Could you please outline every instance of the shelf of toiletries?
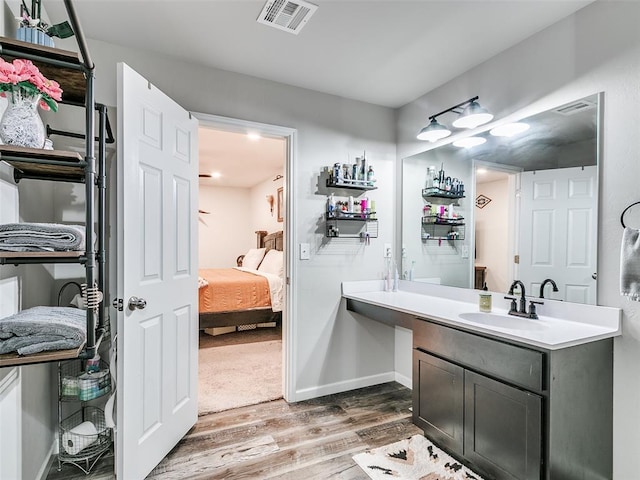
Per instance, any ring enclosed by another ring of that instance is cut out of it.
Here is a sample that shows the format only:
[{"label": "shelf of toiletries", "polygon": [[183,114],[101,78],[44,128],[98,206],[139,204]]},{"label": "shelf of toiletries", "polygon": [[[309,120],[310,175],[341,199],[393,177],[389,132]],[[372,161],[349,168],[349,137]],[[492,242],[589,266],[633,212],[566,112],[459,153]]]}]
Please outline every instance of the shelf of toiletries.
[{"label": "shelf of toiletries", "polygon": [[449,191],[434,187],[431,187],[422,189],[422,194],[423,198],[437,198],[454,199],[458,199],[465,198],[464,191]]},{"label": "shelf of toiletries", "polygon": [[82,361],[74,360],[60,363],[59,370],[59,383],[60,401],[70,402],[73,401],[87,401],[99,398],[111,392],[111,380],[109,368],[107,363],[101,360],[97,362],[90,360],[85,361],[85,369],[81,368]]},{"label": "shelf of toiletries", "polygon": [[422,224],[425,225],[433,224],[438,225],[449,225],[460,226],[465,225],[463,217],[448,218],[440,216],[439,214],[431,214],[433,215],[422,216]]},{"label": "shelf of toiletries", "polygon": [[326,186],[330,188],[342,188],[360,190],[364,191],[376,189],[375,184],[376,180],[374,176],[374,170],[372,165],[367,161],[365,153],[360,157],[355,157],[355,163],[336,163],[329,170],[329,177],[326,182]]},{"label": "shelf of toiletries", "polygon": [[465,239],[465,225],[463,224],[423,223],[422,228],[421,239],[424,241],[435,240],[439,241],[448,240],[456,241]]},{"label": "shelf of toiletries", "polygon": [[105,404],[99,399],[109,394],[112,390],[111,376],[108,364],[97,356],[83,361],[77,359],[58,363],[58,383],[59,453],[58,458],[59,468],[64,464],[72,464],[79,468],[86,474],[90,472],[95,464],[112,446],[113,432],[111,428],[107,426],[104,410],[95,403]]},{"label": "shelf of toiletries", "polygon": [[377,219],[373,219],[366,217],[350,217],[331,218],[327,217],[326,224],[326,237],[331,238],[358,238],[368,244],[369,239],[378,237],[378,223]]},{"label": "shelf of toiletries", "polygon": [[377,238],[378,234],[378,226],[375,208],[375,202],[366,197],[359,199],[355,199],[352,195],[346,198],[338,199],[333,193],[327,197],[327,207],[325,215],[326,227],[326,236],[332,238],[340,237],[345,238],[362,238],[367,244],[370,238]]},{"label": "shelf of toiletries", "polygon": [[463,181],[455,177],[447,176],[442,163],[441,168],[438,172],[435,166],[428,167],[427,171],[425,188],[421,191],[424,198],[442,198],[455,199],[464,198],[465,188]]}]

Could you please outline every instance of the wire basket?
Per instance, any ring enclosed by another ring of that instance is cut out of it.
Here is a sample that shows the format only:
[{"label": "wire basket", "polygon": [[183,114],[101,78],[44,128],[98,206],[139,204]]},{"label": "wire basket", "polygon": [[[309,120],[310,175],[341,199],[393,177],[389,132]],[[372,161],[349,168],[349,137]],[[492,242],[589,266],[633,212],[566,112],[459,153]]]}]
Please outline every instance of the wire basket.
[{"label": "wire basket", "polygon": [[59,435],[60,437],[60,448],[59,457],[61,461],[66,461],[70,460],[74,461],[92,458],[105,452],[111,446],[112,430],[106,426],[103,409],[91,406],[85,406],[61,422]]},{"label": "wire basket", "polygon": [[108,363],[100,359],[99,370],[92,372],[88,372],[82,369],[82,363],[77,360],[70,361],[62,363],[59,371],[60,393],[61,400],[66,401],[86,401],[95,399],[107,394],[111,391],[111,378]]}]

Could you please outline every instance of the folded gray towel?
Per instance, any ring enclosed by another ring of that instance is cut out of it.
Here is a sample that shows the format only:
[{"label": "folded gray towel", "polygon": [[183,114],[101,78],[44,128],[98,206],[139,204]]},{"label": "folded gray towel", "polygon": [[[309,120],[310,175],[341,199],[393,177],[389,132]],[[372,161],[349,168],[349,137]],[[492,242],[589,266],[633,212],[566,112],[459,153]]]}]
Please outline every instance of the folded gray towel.
[{"label": "folded gray towel", "polygon": [[637,229],[625,228],[623,234],[621,247],[620,264],[620,282],[621,294],[627,296],[631,299],[636,301],[640,301],[640,230]]},{"label": "folded gray towel", "polygon": [[0,225],[0,251],[24,252],[35,251],[82,251],[85,247],[85,227],[80,225],[70,225],[43,223],[14,223]]},{"label": "folded gray towel", "polygon": [[21,355],[28,355],[45,351],[78,348],[86,342],[86,311],[67,307],[50,307],[40,306],[21,311],[14,315],[0,319],[0,354],[15,352]]}]

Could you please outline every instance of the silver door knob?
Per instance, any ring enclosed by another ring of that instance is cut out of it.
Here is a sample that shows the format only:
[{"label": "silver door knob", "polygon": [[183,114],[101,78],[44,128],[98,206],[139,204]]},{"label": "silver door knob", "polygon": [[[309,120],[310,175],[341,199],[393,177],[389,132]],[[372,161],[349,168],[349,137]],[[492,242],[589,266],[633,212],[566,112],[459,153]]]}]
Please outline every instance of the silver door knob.
[{"label": "silver door knob", "polygon": [[133,311],[134,310],[139,309],[141,310],[145,308],[147,303],[145,299],[133,296],[129,299],[128,304],[128,308]]}]

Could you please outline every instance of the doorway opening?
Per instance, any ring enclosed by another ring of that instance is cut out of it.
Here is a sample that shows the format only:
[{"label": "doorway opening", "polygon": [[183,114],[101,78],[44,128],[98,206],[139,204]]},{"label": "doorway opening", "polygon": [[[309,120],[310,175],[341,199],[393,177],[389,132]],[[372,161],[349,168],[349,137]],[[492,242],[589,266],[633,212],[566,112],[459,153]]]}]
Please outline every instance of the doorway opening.
[{"label": "doorway opening", "polygon": [[285,396],[288,349],[286,321],[288,317],[286,281],[288,277],[286,240],[288,236],[286,198],[293,132],[266,125],[215,116],[196,114],[200,122],[199,137],[199,277],[200,320],[199,347],[199,415],[274,400]]},{"label": "doorway opening", "polygon": [[474,288],[506,293],[514,278],[514,268],[516,260],[517,242],[517,195],[520,170],[503,165],[488,162],[474,161],[475,189],[474,228]]}]

